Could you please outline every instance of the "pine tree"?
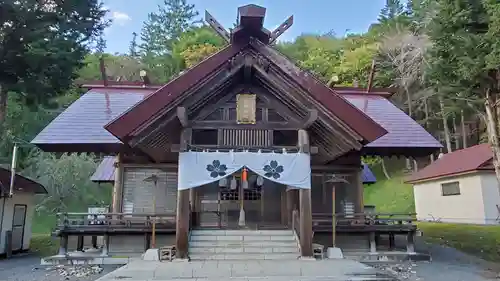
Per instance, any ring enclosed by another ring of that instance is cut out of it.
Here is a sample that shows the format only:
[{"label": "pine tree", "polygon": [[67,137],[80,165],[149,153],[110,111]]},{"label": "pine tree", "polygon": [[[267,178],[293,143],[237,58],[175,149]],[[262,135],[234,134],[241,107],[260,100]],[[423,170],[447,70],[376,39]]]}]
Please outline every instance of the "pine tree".
[{"label": "pine tree", "polygon": [[381,22],[386,22],[386,21],[394,19],[399,16],[403,14],[405,10],[403,4],[399,1],[401,0],[386,0],[386,3],[384,7],[381,11],[378,20]]},{"label": "pine tree", "polygon": [[102,34],[97,40],[95,50],[96,53],[103,54],[105,52],[106,46],[106,41],[103,36]]},{"label": "pine tree", "polygon": [[131,57],[136,58],[138,57],[138,53],[137,48],[138,48],[137,41],[137,34],[138,33],[134,32],[132,33],[133,37],[130,43],[129,50],[129,56]]},{"label": "pine tree", "polygon": [[197,18],[199,14],[195,9],[194,5],[188,4],[186,0],[164,0],[163,5],[158,7],[158,11],[149,14],[147,22],[145,20],[141,33],[141,40],[143,43],[140,47],[143,56],[151,55],[165,55],[170,53],[174,42],[178,40],[180,36],[183,32],[196,25],[201,22]]}]

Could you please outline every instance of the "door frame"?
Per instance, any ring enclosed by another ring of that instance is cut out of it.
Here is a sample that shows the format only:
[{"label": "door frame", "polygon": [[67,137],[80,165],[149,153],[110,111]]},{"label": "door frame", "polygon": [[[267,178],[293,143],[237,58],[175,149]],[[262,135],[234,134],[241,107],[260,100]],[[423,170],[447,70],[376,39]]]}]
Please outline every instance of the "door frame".
[{"label": "door frame", "polygon": [[13,232],[14,228],[14,220],[16,212],[15,213],[16,207],[17,206],[24,206],[24,210],[23,225],[21,238],[20,249],[13,249],[13,251],[22,251],[23,249],[24,241],[24,237],[26,225],[27,209],[27,204],[14,204],[13,209],[12,217],[12,221],[11,232]]}]

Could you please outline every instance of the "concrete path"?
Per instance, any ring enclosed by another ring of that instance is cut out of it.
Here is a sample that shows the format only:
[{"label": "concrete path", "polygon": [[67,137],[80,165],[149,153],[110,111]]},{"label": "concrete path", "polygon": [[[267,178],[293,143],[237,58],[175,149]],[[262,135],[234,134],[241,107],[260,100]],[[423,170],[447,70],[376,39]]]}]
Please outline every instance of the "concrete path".
[{"label": "concrete path", "polygon": [[220,281],[227,280],[244,281],[249,280],[258,281],[262,280],[285,281],[311,281],[315,280],[330,281],[393,280],[397,279],[380,275],[376,269],[351,260],[300,261],[302,260],[278,261],[269,260],[265,261],[205,261],[183,262],[156,262],[134,261],[101,278],[97,281],[114,281],[118,280],[137,281],[149,280],[162,281],[179,280],[190,281],[215,280]]}]

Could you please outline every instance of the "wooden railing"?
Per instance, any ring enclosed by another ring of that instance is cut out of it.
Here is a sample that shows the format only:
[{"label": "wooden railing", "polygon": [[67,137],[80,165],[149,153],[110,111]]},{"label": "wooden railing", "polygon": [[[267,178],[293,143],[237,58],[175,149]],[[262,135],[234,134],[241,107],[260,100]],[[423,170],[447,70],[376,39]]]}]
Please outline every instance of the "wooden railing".
[{"label": "wooden railing", "polygon": [[90,232],[94,233],[117,232],[147,232],[152,230],[153,223],[155,223],[155,228],[160,232],[167,230],[175,230],[176,218],[175,213],[108,213],[104,214],[82,213],[58,213],[57,216],[58,220],[56,230],[56,232],[76,232],[81,233]]},{"label": "wooden railing", "polygon": [[[412,213],[372,213],[374,214],[360,213],[351,214],[337,213],[335,217],[336,232],[347,232],[356,231],[354,232],[384,231],[407,232],[416,230],[416,214]],[[313,230],[318,231],[331,232],[333,228],[332,225],[332,221],[333,215],[330,213],[313,213]]]}]

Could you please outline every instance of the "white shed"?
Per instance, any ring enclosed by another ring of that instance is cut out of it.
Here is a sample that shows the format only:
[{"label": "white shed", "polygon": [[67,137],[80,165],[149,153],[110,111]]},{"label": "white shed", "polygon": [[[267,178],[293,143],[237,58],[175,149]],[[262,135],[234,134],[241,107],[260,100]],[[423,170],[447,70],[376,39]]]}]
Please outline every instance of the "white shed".
[{"label": "white shed", "polygon": [[500,220],[500,195],[497,181],[492,163],[492,150],[488,144],[481,144],[444,155],[440,158],[423,169],[411,175],[407,182],[413,184],[415,205],[418,220],[425,221],[438,221],[454,223],[489,224],[498,224]]},{"label": "white shed", "polygon": [[9,197],[11,172],[8,169],[0,168],[0,255],[4,255],[7,253],[6,242],[6,235],[7,231],[12,231],[12,244],[11,248],[13,253],[25,251],[29,249],[31,237],[31,231],[32,219],[35,207],[35,194],[42,194],[47,193],[46,189],[40,184],[32,180],[17,174],[14,181],[13,197]]}]

